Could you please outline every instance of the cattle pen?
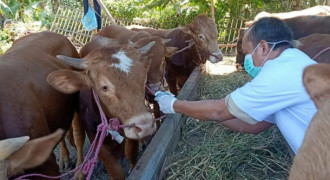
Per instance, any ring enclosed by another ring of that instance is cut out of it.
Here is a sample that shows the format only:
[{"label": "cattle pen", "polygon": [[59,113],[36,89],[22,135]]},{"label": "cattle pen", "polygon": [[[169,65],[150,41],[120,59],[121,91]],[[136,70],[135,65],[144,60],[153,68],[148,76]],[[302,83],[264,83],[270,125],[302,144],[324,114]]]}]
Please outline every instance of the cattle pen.
[{"label": "cattle pen", "polygon": [[[183,124],[184,124],[187,117],[180,114],[175,115],[170,115],[166,117],[161,126],[139,159],[135,167],[127,179],[159,179],[162,175],[166,157],[170,151],[174,149],[179,140]],[[67,36],[75,46],[79,49],[86,43],[89,42],[92,36],[92,32],[85,31],[80,20],[83,15],[83,9],[79,8],[79,4],[66,4],[65,1],[59,5],[54,21],[51,27],[51,31]],[[203,67],[196,67],[185,84],[177,98],[181,100],[194,100],[200,80],[203,69]],[[141,24],[120,20],[115,21],[120,25],[138,25],[148,27],[148,24]],[[103,16],[102,26],[104,26],[111,23],[107,18]]]},{"label": "cattle pen", "polygon": [[[188,117],[180,114],[169,115],[163,122],[160,128],[153,137],[151,142],[144,151],[132,172],[130,174],[127,179],[132,180],[141,179],[139,180],[152,179],[161,179],[165,176],[166,167],[169,163],[169,154],[176,148],[182,133],[183,126],[185,123]],[[64,2],[59,6],[53,23],[51,27],[51,31],[67,36],[75,46],[79,49],[90,40],[92,36],[92,32],[89,32],[83,29],[81,22],[81,17],[83,17],[83,11],[79,3],[78,5],[71,4],[66,4],[64,0],[60,2]],[[236,52],[236,41],[238,30],[244,26],[244,19],[224,19],[224,23],[218,25],[219,32],[218,43],[225,55],[234,55]],[[204,66],[195,68],[177,98],[181,100],[195,100],[198,94],[197,93],[203,73],[207,67]],[[122,20],[116,20],[117,23],[124,26],[135,25],[158,28],[156,24],[149,25]],[[103,18],[102,27],[112,23],[102,14]],[[283,159],[288,159],[287,151],[285,151]],[[224,36],[222,35],[226,33],[230,35]]]}]

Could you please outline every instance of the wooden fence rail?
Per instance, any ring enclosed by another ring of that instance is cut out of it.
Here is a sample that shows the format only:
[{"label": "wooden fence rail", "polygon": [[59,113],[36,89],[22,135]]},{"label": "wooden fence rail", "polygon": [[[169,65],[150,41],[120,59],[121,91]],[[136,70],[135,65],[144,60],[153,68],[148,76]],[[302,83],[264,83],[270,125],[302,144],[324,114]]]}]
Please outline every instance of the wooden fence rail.
[{"label": "wooden fence rail", "polygon": [[[75,4],[71,4],[64,0],[61,0],[56,13],[55,18],[51,27],[51,31],[67,36],[77,48],[78,50],[85,44],[90,41],[92,33],[85,30],[82,25],[81,20],[84,16],[83,9],[82,5],[79,3]],[[217,23],[218,29],[218,42],[221,49],[224,55],[236,55],[236,41],[238,34],[238,30],[244,27],[244,20],[236,18],[224,18],[223,20]],[[123,26],[130,26],[134,25],[147,27],[151,28],[160,29],[156,23],[148,24],[140,22],[135,22],[123,19],[115,19],[116,23]],[[102,12],[102,27],[106,26],[111,24],[110,20]]]}]

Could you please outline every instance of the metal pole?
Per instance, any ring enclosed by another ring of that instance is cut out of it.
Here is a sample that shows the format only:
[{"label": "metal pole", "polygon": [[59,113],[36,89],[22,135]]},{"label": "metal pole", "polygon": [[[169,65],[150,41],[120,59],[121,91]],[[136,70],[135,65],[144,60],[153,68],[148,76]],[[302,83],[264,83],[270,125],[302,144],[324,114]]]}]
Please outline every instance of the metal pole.
[{"label": "metal pole", "polygon": [[114,19],[111,15],[108,10],[103,3],[102,0],[97,0],[97,1],[101,7],[105,12],[105,13],[111,22],[112,24],[117,25],[117,24]]}]

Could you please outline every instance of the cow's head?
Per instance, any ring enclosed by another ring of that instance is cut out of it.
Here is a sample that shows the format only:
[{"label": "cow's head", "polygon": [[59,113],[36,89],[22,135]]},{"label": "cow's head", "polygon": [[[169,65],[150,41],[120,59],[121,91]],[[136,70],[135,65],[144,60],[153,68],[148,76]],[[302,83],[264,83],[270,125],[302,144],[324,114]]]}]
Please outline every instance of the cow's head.
[{"label": "cow's head", "polygon": [[99,35],[97,35],[93,37],[91,41],[86,44],[81,48],[79,53],[80,55],[80,57],[84,57],[88,55],[91,51],[105,47],[114,47],[119,46],[119,44],[118,40],[101,36]]},{"label": "cow's head", "polygon": [[60,56],[58,58],[78,68],[86,70],[81,72],[69,70],[60,70],[50,73],[47,78],[48,83],[56,89],[64,93],[73,93],[82,89],[91,88],[97,93],[100,99],[103,110],[108,117],[117,117],[125,125],[135,124],[137,127],[129,128],[124,128],[126,137],[134,139],[140,139],[155,132],[155,123],[153,123],[152,116],[147,110],[145,106],[145,86],[147,73],[149,69],[151,61],[146,55],[156,42],[149,42],[148,44],[138,49],[129,46],[129,45],[95,50],[82,59],[77,59]]},{"label": "cow's head", "polygon": [[305,68],[303,76],[303,82],[305,87],[311,98],[314,102],[317,107],[317,108],[321,108],[325,102],[329,100],[330,98],[330,64],[325,64],[321,63],[319,64],[313,65],[306,68]]},{"label": "cow's head", "polygon": [[152,41],[156,42],[152,48],[151,47],[150,54],[153,54],[148,57],[151,59],[151,65],[149,71],[147,75],[147,80],[151,89],[155,92],[162,88],[162,81],[164,77],[164,72],[166,64],[165,59],[165,57],[170,57],[174,55],[178,49],[177,47],[172,47],[166,46],[164,45],[172,40],[170,39],[163,39],[157,36],[149,36],[151,37],[147,37],[139,39],[135,44],[131,42],[131,46],[138,48],[140,48],[144,46],[148,43]]},{"label": "cow's head", "polygon": [[218,46],[217,41],[217,36],[218,34],[216,25],[213,20],[209,18],[205,15],[200,15],[195,18],[193,22],[181,28],[183,32],[188,33],[192,36],[196,43],[197,48],[203,59],[208,59],[211,63],[216,63],[222,60],[223,58],[222,54]]},{"label": "cow's head", "polygon": [[53,151],[54,147],[57,145],[64,134],[64,130],[60,129],[51,134],[47,136],[39,138],[34,139],[30,141],[28,136],[16,138],[6,139],[0,141],[0,179],[4,180],[10,177],[18,174],[23,172],[23,170],[33,168],[45,162]]}]

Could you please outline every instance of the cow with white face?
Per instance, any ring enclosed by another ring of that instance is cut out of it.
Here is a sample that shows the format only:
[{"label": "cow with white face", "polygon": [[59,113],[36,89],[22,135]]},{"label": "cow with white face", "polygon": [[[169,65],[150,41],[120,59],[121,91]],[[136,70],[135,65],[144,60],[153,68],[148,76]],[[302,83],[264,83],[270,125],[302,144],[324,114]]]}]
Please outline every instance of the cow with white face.
[{"label": "cow with white face", "polygon": [[[128,45],[98,49],[93,51],[82,59],[71,58],[59,55],[58,58],[79,69],[83,69],[85,71],[60,70],[50,73],[47,78],[48,83],[56,89],[64,93],[72,93],[80,91],[79,110],[82,123],[90,140],[93,141],[96,135],[97,126],[101,123],[100,116],[92,94],[92,89],[99,95],[102,108],[107,118],[118,118],[123,125],[135,125],[132,127],[124,128],[123,135],[130,139],[140,139],[152,134],[155,132],[156,128],[152,115],[145,106],[145,86],[147,75],[151,62],[146,54],[151,49],[155,42],[153,41],[140,48],[135,48]],[[104,142],[99,155],[100,159],[105,165],[111,179],[124,179],[125,174],[118,160],[123,156],[124,146],[112,140],[111,137],[107,137]]]},{"label": "cow with white face", "polygon": [[77,68],[84,69],[86,70],[82,72],[67,70],[61,70],[51,73],[47,78],[48,83],[58,90],[64,93],[71,93],[90,88],[94,90],[99,95],[103,109],[108,117],[117,117],[123,125],[136,124],[136,128],[131,128],[125,129],[125,136],[134,139],[139,139],[151,134],[154,132],[152,116],[147,110],[144,104],[144,99],[146,75],[150,65],[150,60],[143,55],[153,46],[154,42],[152,42],[139,49],[136,49],[128,46],[122,47],[104,48],[94,51],[81,60],[67,57],[59,55],[58,58]]}]

